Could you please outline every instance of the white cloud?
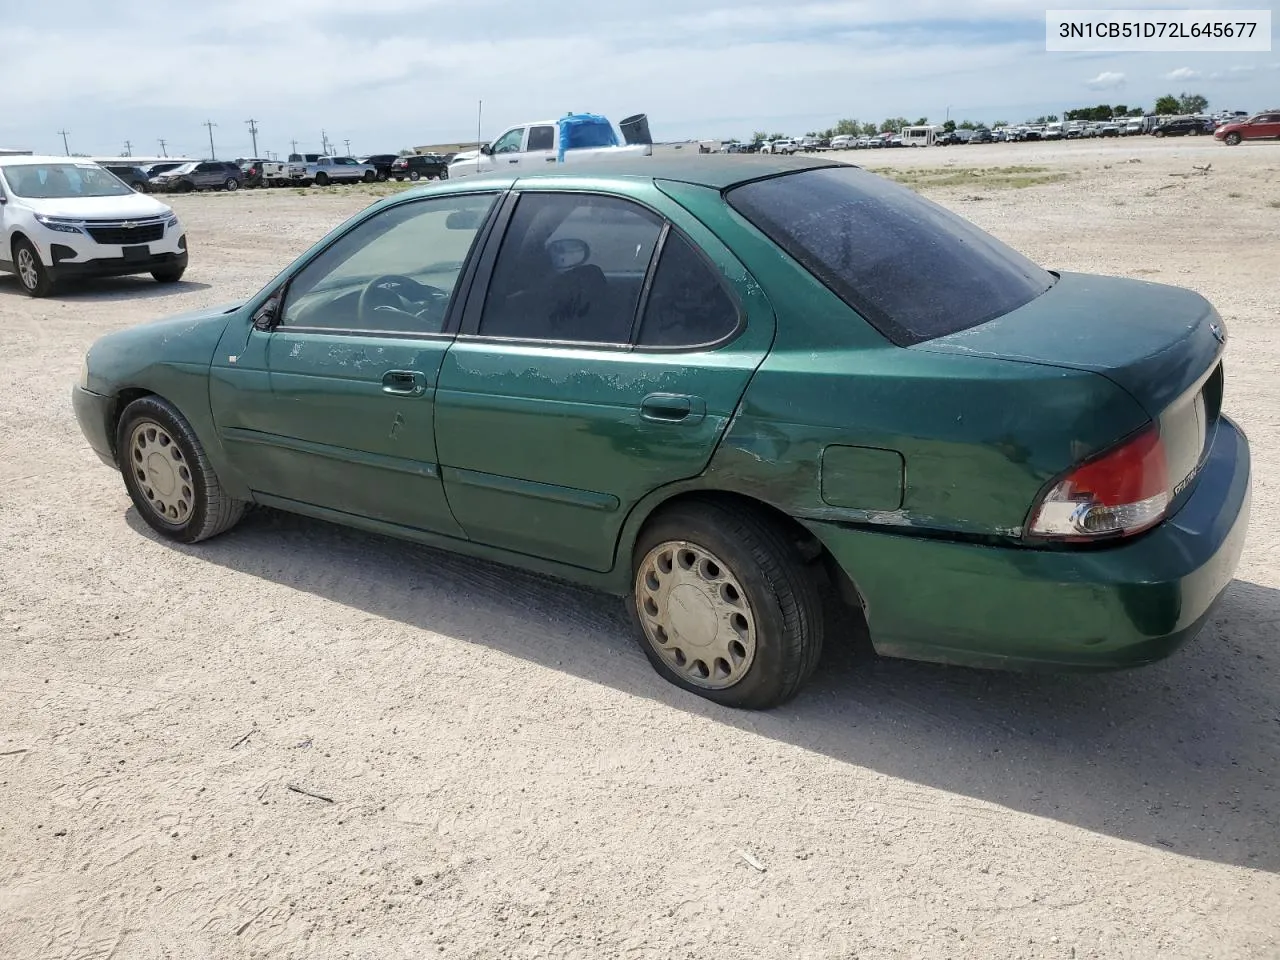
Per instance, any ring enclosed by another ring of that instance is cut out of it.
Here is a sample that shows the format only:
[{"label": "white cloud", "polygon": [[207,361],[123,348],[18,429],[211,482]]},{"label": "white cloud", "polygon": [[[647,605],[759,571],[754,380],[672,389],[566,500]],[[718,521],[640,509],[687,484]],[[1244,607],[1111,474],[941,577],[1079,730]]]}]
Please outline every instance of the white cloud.
[{"label": "white cloud", "polygon": [[1126,76],[1123,72],[1104,71],[1089,80],[1085,81],[1085,85],[1092,89],[1098,90],[1121,89],[1126,85]]},{"label": "white cloud", "polygon": [[1213,81],[1242,82],[1253,79],[1257,72],[1257,67],[1253,65],[1239,65],[1231,67],[1224,71],[1211,72],[1206,78]]},{"label": "white cloud", "polygon": [[1164,79],[1177,81],[1198,80],[1203,78],[1203,72],[1189,68],[1183,67],[1174,70],[1164,75]]}]

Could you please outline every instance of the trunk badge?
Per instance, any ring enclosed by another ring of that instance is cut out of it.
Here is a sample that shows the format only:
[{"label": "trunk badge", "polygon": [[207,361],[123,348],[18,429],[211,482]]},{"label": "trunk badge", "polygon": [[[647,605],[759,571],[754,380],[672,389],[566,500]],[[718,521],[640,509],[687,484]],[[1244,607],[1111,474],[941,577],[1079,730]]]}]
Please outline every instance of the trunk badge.
[{"label": "trunk badge", "polygon": [[1221,344],[1225,344],[1226,337],[1220,325],[1216,323],[1211,323],[1210,328],[1211,332],[1217,341]]}]

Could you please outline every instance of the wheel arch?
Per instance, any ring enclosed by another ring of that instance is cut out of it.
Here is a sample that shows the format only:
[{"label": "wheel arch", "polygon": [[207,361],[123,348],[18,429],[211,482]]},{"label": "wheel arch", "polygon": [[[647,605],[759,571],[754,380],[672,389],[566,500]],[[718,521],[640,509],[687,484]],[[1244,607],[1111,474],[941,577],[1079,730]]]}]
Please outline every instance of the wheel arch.
[{"label": "wheel arch", "polygon": [[840,565],[826,547],[809,529],[783,510],[764,500],[746,493],[701,485],[695,480],[670,485],[652,493],[633,508],[623,525],[615,552],[614,580],[622,594],[630,593],[633,562],[632,555],[641,532],[664,513],[677,505],[709,501],[751,511],[769,518],[793,535],[800,552],[815,574],[840,597],[844,603],[861,614],[866,610],[861,593],[853,579]]}]

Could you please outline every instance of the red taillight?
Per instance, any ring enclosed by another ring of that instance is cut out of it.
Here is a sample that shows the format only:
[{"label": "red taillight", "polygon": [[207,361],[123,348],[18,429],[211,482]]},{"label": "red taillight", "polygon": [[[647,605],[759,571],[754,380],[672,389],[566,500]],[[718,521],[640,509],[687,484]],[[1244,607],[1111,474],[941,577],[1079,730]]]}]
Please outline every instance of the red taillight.
[{"label": "red taillight", "polygon": [[1152,424],[1120,445],[1077,467],[1056,483],[1040,501],[1028,530],[1029,535],[1037,538],[1059,540],[1091,540],[1105,537],[1133,535],[1149,528],[1162,520],[1172,498],[1166,454],[1157,426]]}]

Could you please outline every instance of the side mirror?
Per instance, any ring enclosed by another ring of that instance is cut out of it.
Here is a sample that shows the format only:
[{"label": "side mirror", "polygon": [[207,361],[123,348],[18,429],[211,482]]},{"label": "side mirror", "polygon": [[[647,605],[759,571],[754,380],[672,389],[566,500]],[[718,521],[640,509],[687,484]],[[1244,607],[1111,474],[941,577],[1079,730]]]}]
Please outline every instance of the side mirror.
[{"label": "side mirror", "polygon": [[485,144],[480,147],[480,153],[487,156],[492,155],[493,151],[491,144]]},{"label": "side mirror", "polygon": [[7,203],[7,196],[3,194],[0,194],[0,205],[3,205]]},{"label": "side mirror", "polygon": [[263,303],[253,315],[252,324],[255,329],[262,331],[269,331],[277,325],[281,297],[281,293],[276,293]]}]

